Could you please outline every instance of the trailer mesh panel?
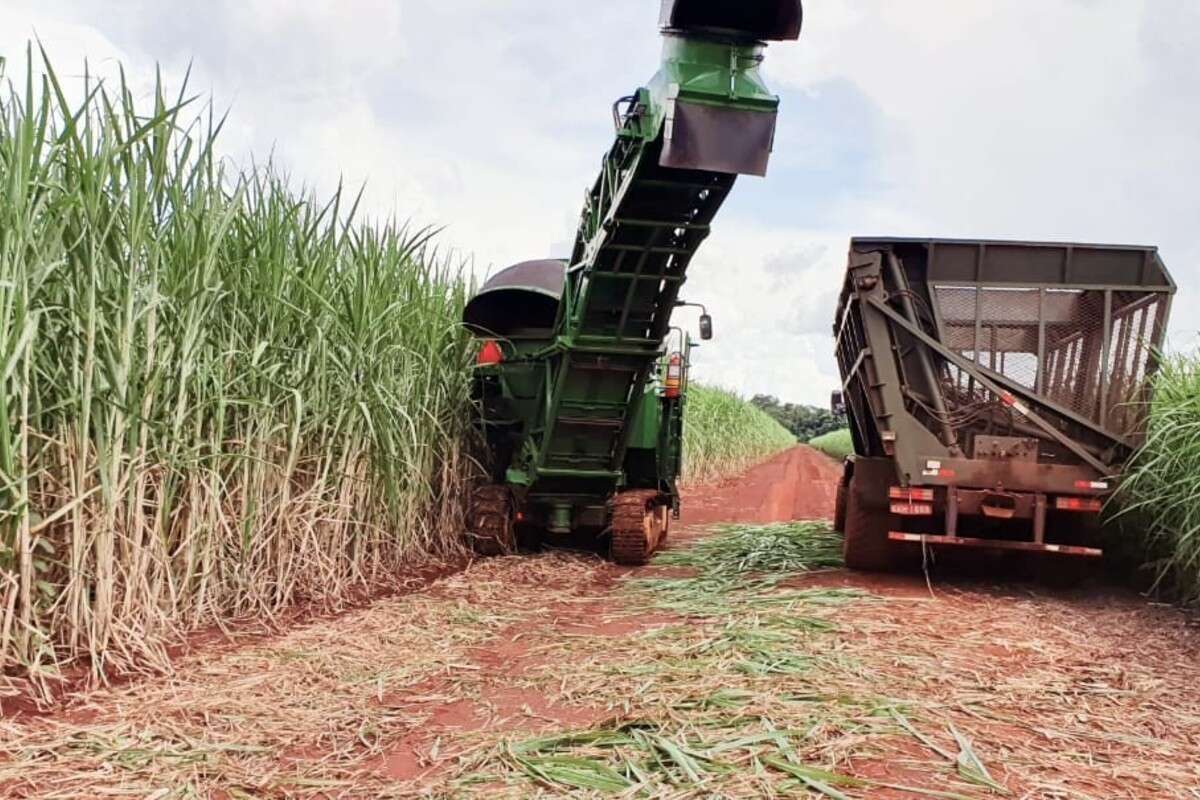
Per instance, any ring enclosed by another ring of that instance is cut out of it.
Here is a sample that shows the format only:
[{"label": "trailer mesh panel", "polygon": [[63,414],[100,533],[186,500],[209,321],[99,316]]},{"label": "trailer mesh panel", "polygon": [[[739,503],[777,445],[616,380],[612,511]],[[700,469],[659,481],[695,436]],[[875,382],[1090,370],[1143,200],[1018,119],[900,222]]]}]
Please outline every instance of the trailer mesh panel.
[{"label": "trailer mesh panel", "polygon": [[[1153,354],[1151,344],[1168,300],[1164,294],[1100,289],[937,285],[933,287],[939,320],[947,346],[987,370],[1041,395],[1049,402],[1123,436],[1134,433],[1140,423],[1145,379]],[[944,375],[957,406],[984,399],[970,377],[952,365],[943,361]]]}]

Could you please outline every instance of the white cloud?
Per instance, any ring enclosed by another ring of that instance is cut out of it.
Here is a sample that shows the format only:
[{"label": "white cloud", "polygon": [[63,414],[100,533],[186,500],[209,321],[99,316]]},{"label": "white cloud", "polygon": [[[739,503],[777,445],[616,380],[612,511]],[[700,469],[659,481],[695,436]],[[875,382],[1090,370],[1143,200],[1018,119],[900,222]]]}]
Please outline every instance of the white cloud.
[{"label": "white cloud", "polygon": [[705,303],[716,320],[716,338],[696,355],[697,378],[751,395],[761,393],[825,404],[830,390],[839,382],[830,352],[830,331],[847,244],[839,237],[799,228],[760,227],[752,224],[735,226],[715,232],[689,270],[690,277],[683,294],[687,299]]},{"label": "white cloud", "polygon": [[[1200,63],[1192,49],[1200,35],[1200,6],[1191,0],[1045,0],[1039,3],[947,3],[942,0],[813,0],[801,43],[771,46],[766,69],[784,99],[780,146],[771,178],[742,183],[694,266],[686,294],[713,306],[719,336],[697,356],[704,378],[740,389],[823,405],[836,382],[828,332],[848,238],[855,234],[939,235],[1156,242],[1185,290],[1177,309],[1174,340],[1188,343],[1200,320],[1197,285],[1200,158]],[[101,5],[74,0],[8,0],[0,14],[0,53],[13,57],[36,28],[61,69],[122,60],[141,91],[148,93],[157,60],[175,82],[193,62],[193,87],[232,109],[225,148],[236,160],[271,152],[295,179],[329,192],[342,176],[350,186],[366,181],[368,208],[448,227],[442,241],[474,255],[481,268],[565,251],[581,200],[612,137],[607,115],[612,100],[648,78],[657,64],[656,3],[635,0],[588,4],[517,0],[240,0],[201,4],[140,0]]]}]

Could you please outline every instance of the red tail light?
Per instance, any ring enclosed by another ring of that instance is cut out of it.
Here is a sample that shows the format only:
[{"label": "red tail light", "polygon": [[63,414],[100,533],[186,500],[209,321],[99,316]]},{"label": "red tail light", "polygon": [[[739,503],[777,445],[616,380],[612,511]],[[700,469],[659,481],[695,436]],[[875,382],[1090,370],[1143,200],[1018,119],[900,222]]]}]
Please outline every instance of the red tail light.
[{"label": "red tail light", "polygon": [[673,399],[681,396],[683,376],[683,362],[682,357],[679,353],[675,353],[669,358],[666,376],[664,397]]},{"label": "red tail light", "polygon": [[497,342],[489,340],[483,344],[477,358],[477,365],[493,365],[503,363],[503,354],[501,349]]},{"label": "red tail light", "polygon": [[891,487],[889,490],[889,498],[895,500],[930,502],[934,501],[934,493],[932,489],[911,488],[897,487]]},{"label": "red tail light", "polygon": [[1103,500],[1096,498],[1058,497],[1055,500],[1055,506],[1058,510],[1082,512],[1100,512],[1103,507]]}]

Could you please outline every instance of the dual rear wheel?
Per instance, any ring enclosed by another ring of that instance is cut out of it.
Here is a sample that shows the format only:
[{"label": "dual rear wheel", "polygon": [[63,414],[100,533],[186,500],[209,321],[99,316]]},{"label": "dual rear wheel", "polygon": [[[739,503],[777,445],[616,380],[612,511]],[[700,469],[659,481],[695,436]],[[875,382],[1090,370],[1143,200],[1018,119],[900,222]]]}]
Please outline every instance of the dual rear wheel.
[{"label": "dual rear wheel", "polygon": [[835,527],[844,534],[843,555],[846,566],[856,570],[876,572],[891,572],[905,569],[912,556],[901,545],[889,539],[890,515],[889,488],[895,480],[895,465],[890,459],[872,458],[853,458],[846,461],[842,480],[839,484],[835,512]]}]

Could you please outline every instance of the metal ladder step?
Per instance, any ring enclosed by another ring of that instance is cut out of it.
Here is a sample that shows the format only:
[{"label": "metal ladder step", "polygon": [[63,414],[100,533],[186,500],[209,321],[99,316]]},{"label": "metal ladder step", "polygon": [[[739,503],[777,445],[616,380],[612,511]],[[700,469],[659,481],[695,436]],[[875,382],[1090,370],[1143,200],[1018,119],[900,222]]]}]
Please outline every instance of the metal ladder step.
[{"label": "metal ladder step", "polygon": [[688,256],[692,255],[696,250],[688,248],[678,248],[659,246],[650,246],[630,244],[607,244],[601,250],[625,251],[630,252],[646,252],[654,254]]},{"label": "metal ladder step", "polygon": [[663,275],[655,273],[647,274],[639,274],[632,272],[596,271],[592,274],[598,277],[622,280],[679,283],[684,282],[684,277],[676,275]]},{"label": "metal ladder step", "polygon": [[678,229],[693,231],[697,230],[711,232],[711,225],[702,223],[684,222],[679,222],[668,220],[655,220],[624,218],[615,218],[613,222],[615,227],[661,228],[673,230]]}]

